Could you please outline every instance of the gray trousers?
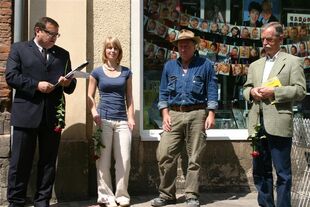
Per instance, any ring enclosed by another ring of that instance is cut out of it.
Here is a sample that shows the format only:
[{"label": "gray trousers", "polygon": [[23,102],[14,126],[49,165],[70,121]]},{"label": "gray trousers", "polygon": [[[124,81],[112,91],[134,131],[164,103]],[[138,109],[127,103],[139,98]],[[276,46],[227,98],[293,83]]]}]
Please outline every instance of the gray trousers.
[{"label": "gray trousers", "polygon": [[161,135],[161,137],[157,151],[157,158],[159,167],[160,183],[159,190],[161,198],[168,199],[175,199],[177,170],[177,160],[185,144],[188,157],[188,162],[185,186],[186,199],[193,198],[198,198],[199,194],[199,186],[200,162],[206,146],[205,131],[204,127],[206,118],[206,111],[204,109],[187,112],[179,112],[170,110],[170,113],[172,125],[172,130],[169,132],[164,131]]}]

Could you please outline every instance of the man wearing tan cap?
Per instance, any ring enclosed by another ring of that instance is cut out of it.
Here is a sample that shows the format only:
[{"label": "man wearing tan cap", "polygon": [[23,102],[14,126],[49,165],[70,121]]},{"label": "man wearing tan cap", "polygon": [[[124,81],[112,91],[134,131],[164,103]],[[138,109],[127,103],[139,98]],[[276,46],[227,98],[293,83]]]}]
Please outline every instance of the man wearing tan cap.
[{"label": "man wearing tan cap", "polygon": [[161,113],[163,120],[162,126],[163,130],[157,151],[157,156],[160,176],[159,197],[152,200],[151,205],[157,207],[176,203],[176,188],[175,186],[177,174],[177,160],[185,143],[188,156],[188,164],[185,185],[185,192],[186,202],[188,207],[199,207],[199,186],[200,162],[203,155],[206,144],[206,139],[205,130],[214,127],[215,123],[215,110],[218,105],[217,79],[211,61],[207,59],[195,56],[196,45],[200,42],[200,38],[195,36],[193,32],[184,29],[180,31],[177,41],[172,42],[177,46],[180,57],[175,60],[170,60],[165,64],[162,75],[161,81],[158,107]]}]

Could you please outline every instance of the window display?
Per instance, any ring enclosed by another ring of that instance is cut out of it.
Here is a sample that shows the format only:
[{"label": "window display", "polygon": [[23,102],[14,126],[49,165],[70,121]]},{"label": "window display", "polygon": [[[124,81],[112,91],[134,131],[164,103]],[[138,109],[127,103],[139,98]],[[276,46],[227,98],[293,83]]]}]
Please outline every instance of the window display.
[{"label": "window display", "polygon": [[[243,98],[242,91],[242,87],[246,80],[247,71],[250,63],[265,55],[260,38],[261,29],[258,25],[262,25],[269,19],[270,7],[274,1],[269,2],[265,0],[255,1],[255,6],[260,5],[258,9],[260,16],[253,19],[261,24],[240,25],[229,23],[226,19],[226,0],[214,1],[206,1],[201,9],[201,0],[144,0],[143,49],[144,53],[143,60],[143,130],[161,129],[161,118],[157,108],[158,94],[159,87],[162,69],[166,61],[178,58],[178,53],[177,49],[171,42],[176,39],[181,29],[185,28],[194,32],[196,36],[200,36],[201,41],[197,50],[197,55],[208,58],[214,62],[214,68],[218,78],[219,108],[216,112],[216,129],[246,129],[247,125],[247,116],[249,105]],[[303,25],[293,25],[283,26],[288,35],[285,39],[282,46],[283,50],[305,59],[305,67],[309,68],[309,54],[310,50],[309,33],[309,24]],[[244,11],[250,12],[249,4],[253,1],[244,1]],[[280,19],[279,10],[270,9],[277,19]],[[249,21],[250,13],[244,15],[243,21]]]}]

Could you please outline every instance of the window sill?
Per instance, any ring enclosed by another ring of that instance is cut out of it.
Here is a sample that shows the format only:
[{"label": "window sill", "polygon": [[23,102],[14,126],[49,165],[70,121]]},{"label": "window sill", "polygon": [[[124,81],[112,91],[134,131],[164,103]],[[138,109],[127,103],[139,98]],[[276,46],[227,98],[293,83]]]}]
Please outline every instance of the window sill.
[{"label": "window sill", "polygon": [[[248,130],[246,129],[213,129],[209,130],[206,130],[207,137],[207,141],[221,141],[226,140],[224,141],[243,140],[247,140],[248,136]],[[140,132],[141,140],[144,141],[159,141],[160,139],[160,133],[163,131],[161,130],[141,130]]]}]

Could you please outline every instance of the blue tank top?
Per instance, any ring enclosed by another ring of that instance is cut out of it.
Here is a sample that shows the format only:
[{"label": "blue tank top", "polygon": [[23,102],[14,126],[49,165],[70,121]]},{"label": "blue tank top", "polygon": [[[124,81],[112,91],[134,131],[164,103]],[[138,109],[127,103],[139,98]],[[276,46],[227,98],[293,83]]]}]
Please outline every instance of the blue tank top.
[{"label": "blue tank top", "polygon": [[127,79],[133,75],[131,71],[128,67],[121,66],[121,74],[117,77],[108,77],[105,73],[102,66],[100,66],[92,71],[91,74],[97,81],[97,86],[99,90],[100,100],[97,109],[100,116],[103,119],[119,121],[127,120],[126,102],[125,101],[126,87]]}]

